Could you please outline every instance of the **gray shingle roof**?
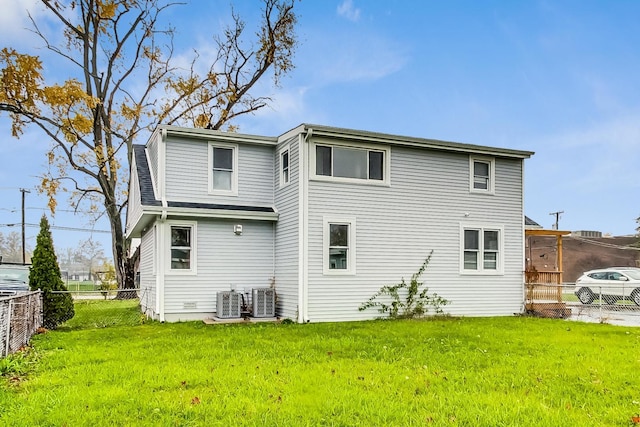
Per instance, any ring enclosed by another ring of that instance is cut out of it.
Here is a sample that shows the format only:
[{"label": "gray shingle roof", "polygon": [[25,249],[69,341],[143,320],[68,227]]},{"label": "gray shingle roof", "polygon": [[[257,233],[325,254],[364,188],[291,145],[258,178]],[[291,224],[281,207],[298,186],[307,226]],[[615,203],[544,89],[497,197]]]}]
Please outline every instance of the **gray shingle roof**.
[{"label": "gray shingle roof", "polygon": [[149,166],[148,164],[144,145],[138,145],[134,144],[133,149],[135,158],[139,184],[140,188],[139,189],[141,196],[141,204],[144,206],[161,206],[161,202],[155,198]]}]

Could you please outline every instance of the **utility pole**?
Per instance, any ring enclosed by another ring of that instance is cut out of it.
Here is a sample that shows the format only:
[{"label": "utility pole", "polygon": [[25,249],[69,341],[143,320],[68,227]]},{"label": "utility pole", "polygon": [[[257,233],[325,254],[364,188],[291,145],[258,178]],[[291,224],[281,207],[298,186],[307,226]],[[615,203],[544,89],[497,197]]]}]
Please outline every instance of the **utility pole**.
[{"label": "utility pole", "polygon": [[26,265],[26,260],[25,239],[25,194],[30,192],[29,190],[21,188],[20,190],[22,194],[22,263]]},{"label": "utility pole", "polygon": [[553,212],[549,214],[555,216],[555,222],[553,226],[554,231],[555,230],[559,230],[559,220],[562,213],[563,215],[564,211],[556,211],[558,212]]}]

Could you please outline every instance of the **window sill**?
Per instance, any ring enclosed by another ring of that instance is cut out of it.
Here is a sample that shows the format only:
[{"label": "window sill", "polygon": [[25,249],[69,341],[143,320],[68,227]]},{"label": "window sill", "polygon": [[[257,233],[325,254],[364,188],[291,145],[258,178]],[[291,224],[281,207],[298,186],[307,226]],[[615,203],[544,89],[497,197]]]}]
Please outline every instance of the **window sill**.
[{"label": "window sill", "polygon": [[458,273],[462,276],[504,276],[504,272],[503,271],[499,271],[493,270],[493,271],[471,270],[463,270]]},{"label": "window sill", "polygon": [[310,181],[328,182],[344,184],[351,184],[368,186],[383,187],[391,187],[390,183],[387,181],[383,181],[364,179],[348,178],[334,177],[318,175],[313,175],[309,177]]}]

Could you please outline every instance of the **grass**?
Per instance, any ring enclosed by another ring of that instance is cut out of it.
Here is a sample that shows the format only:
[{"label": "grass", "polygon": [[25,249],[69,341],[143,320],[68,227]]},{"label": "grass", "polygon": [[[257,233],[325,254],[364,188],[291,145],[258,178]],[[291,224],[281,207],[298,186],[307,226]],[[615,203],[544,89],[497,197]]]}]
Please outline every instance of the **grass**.
[{"label": "grass", "polygon": [[62,325],[59,329],[61,330],[92,328],[101,328],[109,326],[127,326],[139,325],[143,323],[143,318],[138,307],[139,303],[138,299],[105,301],[103,300],[81,300],[79,299],[74,301],[75,314],[74,317]]},{"label": "grass", "polygon": [[0,425],[135,425],[360,426],[382,425],[399,426],[509,426],[532,425],[628,426],[640,410],[640,329],[599,324],[586,324],[547,319],[512,317],[508,318],[444,318],[418,321],[412,320],[300,325],[296,324],[206,325],[200,323],[162,324],[153,322],[140,325],[90,329],[78,325],[36,336],[33,340],[38,362],[18,381],[0,381]]},{"label": "grass", "polygon": [[78,281],[66,280],[65,285],[69,291],[93,291],[97,290],[96,284],[92,281]]}]

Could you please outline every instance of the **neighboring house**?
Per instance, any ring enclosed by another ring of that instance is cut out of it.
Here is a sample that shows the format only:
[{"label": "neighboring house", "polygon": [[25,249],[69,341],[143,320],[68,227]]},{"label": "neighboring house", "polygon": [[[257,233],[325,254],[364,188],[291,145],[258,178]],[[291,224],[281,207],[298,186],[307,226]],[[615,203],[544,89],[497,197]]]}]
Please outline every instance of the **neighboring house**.
[{"label": "neighboring house", "polygon": [[151,317],[163,321],[202,319],[214,316],[217,292],[274,286],[277,293],[277,316],[301,322],[344,321],[378,318],[377,310],[359,311],[358,307],[383,286],[411,278],[432,250],[431,263],[422,278],[429,289],[451,301],[445,310],[452,315],[486,316],[520,314],[524,308],[524,264],[523,163],[533,152],[456,143],[304,124],[275,138],[159,125],[145,146],[134,146],[127,217],[127,238],[140,238],[140,278],[142,310]]}]

